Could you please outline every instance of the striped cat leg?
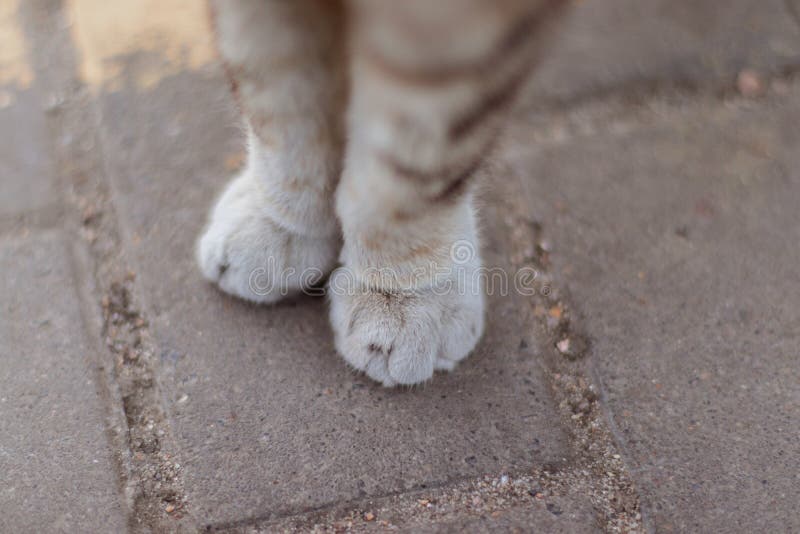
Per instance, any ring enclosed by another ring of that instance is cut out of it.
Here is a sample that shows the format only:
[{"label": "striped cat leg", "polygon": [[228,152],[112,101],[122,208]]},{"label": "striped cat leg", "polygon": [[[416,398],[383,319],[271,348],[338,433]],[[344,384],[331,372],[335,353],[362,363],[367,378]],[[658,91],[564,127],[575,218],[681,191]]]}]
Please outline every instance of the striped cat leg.
[{"label": "striped cat leg", "polygon": [[337,349],[349,364],[386,385],[421,383],[431,378],[435,369],[450,370],[473,350],[484,329],[484,294],[474,196],[475,175],[498,133],[508,109],[532,65],[538,31],[556,2],[490,0],[423,0],[388,1],[367,0],[353,3],[354,23],[351,103],[348,113],[348,142],[344,171],[337,192],[337,209],[345,239],[341,257],[343,266],[332,274],[330,282],[331,316]]},{"label": "striped cat leg", "polygon": [[342,120],[345,96],[343,53],[342,7],[330,0],[216,0],[211,3],[219,50],[248,129],[248,158],[244,170],[230,182],[212,210],[208,226],[198,243],[197,256],[203,275],[228,293],[256,302],[272,302],[315,283],[334,267],[340,247],[340,232],[334,211],[333,197],[342,161]]}]

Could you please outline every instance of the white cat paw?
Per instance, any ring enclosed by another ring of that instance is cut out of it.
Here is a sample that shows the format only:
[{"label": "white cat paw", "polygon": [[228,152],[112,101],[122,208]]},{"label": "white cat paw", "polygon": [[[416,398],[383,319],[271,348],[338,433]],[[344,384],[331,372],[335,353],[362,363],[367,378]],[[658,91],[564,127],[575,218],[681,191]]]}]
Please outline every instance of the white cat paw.
[{"label": "white cat paw", "polygon": [[484,330],[484,298],[482,289],[464,291],[454,287],[448,291],[431,290],[412,293],[383,293],[355,287],[351,277],[345,268],[339,268],[330,276],[329,291],[331,305],[330,314],[337,350],[351,366],[386,386],[418,384],[430,380],[436,370],[451,370],[474,349]]},{"label": "white cat paw", "polygon": [[196,249],[197,260],[204,277],[215,283],[226,293],[257,303],[271,303],[315,285],[335,266],[340,246],[338,236],[314,237],[300,235],[281,226],[274,215],[261,185],[246,173],[231,182],[213,208],[208,226],[199,240]]}]

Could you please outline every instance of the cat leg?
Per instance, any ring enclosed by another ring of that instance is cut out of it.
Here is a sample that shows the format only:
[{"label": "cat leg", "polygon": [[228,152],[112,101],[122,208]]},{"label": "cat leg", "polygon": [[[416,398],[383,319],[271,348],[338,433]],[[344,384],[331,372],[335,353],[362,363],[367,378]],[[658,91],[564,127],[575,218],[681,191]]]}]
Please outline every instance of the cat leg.
[{"label": "cat leg", "polygon": [[212,0],[211,7],[219,51],[244,117],[248,134],[248,157],[243,171],[229,183],[210,214],[210,222],[197,244],[197,258],[203,274],[226,292],[254,302],[272,302],[315,284],[335,266],[341,243],[333,199],[342,161],[342,120],[346,89],[343,59],[343,12],[341,6],[330,0]]},{"label": "cat leg", "polygon": [[386,1],[368,0],[353,3],[352,84],[345,167],[337,192],[337,210],[343,230],[342,266],[330,276],[330,313],[337,350],[350,365],[387,386],[419,383],[430,379],[436,369],[451,370],[474,349],[483,332],[485,301],[474,190],[476,173],[498,135],[507,110],[532,65],[536,31],[556,2],[429,0]]}]

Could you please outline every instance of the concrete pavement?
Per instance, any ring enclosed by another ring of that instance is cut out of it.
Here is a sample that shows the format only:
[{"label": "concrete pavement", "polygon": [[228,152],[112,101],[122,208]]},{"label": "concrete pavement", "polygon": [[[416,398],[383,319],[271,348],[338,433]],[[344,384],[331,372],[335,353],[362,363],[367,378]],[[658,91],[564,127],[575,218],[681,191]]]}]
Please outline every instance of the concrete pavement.
[{"label": "concrete pavement", "polygon": [[[250,306],[226,297],[200,280],[191,251],[211,200],[242,161],[242,141],[233,105],[205,33],[202,8],[174,0],[150,10],[145,3],[38,0],[5,3],[0,11],[0,172],[0,262],[3,268],[0,362],[0,510],[16,531],[192,531],[205,528],[232,531],[404,529],[408,531],[730,531],[799,529],[797,423],[799,418],[798,305],[800,87],[791,74],[800,62],[800,28],[785,2],[580,2],[547,56],[520,113],[487,172],[493,179],[483,195],[487,264],[513,272],[527,266],[538,270],[535,295],[491,296],[488,332],[476,353],[455,372],[417,390],[385,390],[348,371],[334,353],[323,300],[304,298],[269,308]],[[737,95],[736,77],[746,67],[759,83],[756,99]]]},{"label": "concrete pavement", "polygon": [[[800,140],[800,90],[779,85],[780,90],[757,102],[744,99],[678,99],[668,103],[653,101],[638,112],[659,117],[650,124],[620,116],[615,133],[553,142],[523,143],[523,131],[517,132],[518,156],[512,165],[522,177],[536,168],[536,179],[525,180],[527,205],[546,222],[554,245],[554,270],[570,289],[571,300],[593,343],[593,365],[610,413],[628,452],[640,491],[659,531],[798,530],[800,517],[792,504],[799,500],[797,423],[800,419],[800,374],[798,366],[800,325],[800,177],[798,151]],[[591,106],[585,107],[582,121],[593,122]]]}]

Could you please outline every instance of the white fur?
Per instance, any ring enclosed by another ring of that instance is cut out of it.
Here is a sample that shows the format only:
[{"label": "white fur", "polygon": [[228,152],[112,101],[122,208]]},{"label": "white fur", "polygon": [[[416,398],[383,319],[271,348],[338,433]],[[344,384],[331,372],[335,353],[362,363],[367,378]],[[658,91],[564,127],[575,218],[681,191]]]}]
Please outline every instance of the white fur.
[{"label": "white fur", "polygon": [[[417,384],[431,379],[435,370],[451,370],[474,349],[484,330],[484,290],[483,279],[479,274],[480,259],[475,255],[464,264],[450,262],[441,266],[441,274],[434,285],[419,289],[407,288],[388,293],[372,287],[346,266],[333,271],[329,286],[330,316],[335,336],[336,348],[349,364],[386,386]],[[473,235],[472,246],[477,245]]]},{"label": "white fur", "polygon": [[[340,246],[337,226],[330,209],[322,209],[311,204],[297,203],[290,208],[297,214],[290,223],[282,214],[287,209],[286,202],[278,209],[275,199],[270,197],[270,179],[256,174],[263,167],[252,161],[260,156],[257,141],[252,140],[250,161],[242,174],[230,182],[213,209],[209,224],[197,245],[197,259],[203,274],[207,279],[218,284],[223,291],[253,302],[272,303],[314,285],[333,269]],[[326,210],[329,214],[327,221],[323,216]]]}]

